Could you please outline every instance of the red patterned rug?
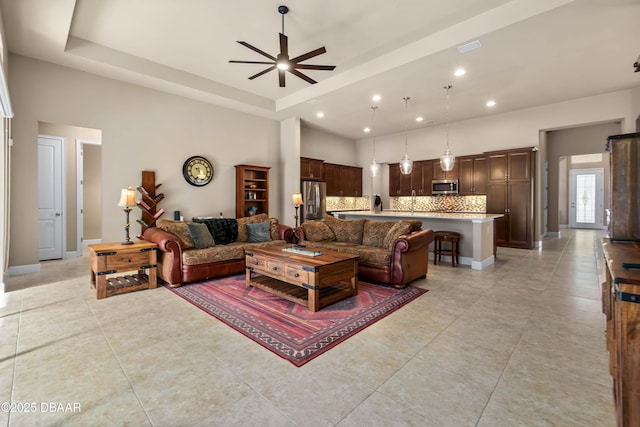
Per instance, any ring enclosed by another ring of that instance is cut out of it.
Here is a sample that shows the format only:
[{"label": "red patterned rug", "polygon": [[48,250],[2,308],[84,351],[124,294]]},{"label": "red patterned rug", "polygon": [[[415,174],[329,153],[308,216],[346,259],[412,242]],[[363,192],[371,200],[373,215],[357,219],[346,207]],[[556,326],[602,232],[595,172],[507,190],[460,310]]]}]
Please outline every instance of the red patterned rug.
[{"label": "red patterned rug", "polygon": [[359,291],[357,295],[327,306],[316,312],[310,312],[306,307],[288,301],[255,288],[247,288],[245,284],[245,275],[241,274],[210,280],[186,284],[178,288],[168,288],[173,292],[276,354],[297,366],[301,366],[379,320],[387,316],[427,291],[422,289],[410,286],[401,290],[359,281]]}]

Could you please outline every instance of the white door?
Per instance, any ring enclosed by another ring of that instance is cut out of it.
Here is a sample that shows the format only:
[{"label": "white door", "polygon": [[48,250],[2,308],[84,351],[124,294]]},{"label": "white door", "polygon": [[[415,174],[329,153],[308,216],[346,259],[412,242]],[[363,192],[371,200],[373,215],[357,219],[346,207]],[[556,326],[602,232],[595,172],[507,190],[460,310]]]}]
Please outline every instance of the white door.
[{"label": "white door", "polygon": [[62,172],[63,168],[62,155],[64,140],[58,137],[38,136],[38,206],[39,240],[39,260],[59,259],[63,258],[63,222],[62,215],[63,197]]},{"label": "white door", "polygon": [[604,194],[603,171],[602,167],[597,169],[574,169],[570,170],[570,224],[571,228],[592,228],[599,229],[603,227],[603,198]]}]

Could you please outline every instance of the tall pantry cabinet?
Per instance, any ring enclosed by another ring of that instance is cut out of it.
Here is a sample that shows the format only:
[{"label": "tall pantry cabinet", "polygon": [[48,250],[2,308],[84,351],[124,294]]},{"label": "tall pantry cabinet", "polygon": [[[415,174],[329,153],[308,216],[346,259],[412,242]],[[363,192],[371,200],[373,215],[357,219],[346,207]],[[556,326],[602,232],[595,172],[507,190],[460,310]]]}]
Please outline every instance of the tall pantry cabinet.
[{"label": "tall pantry cabinet", "polygon": [[532,249],[534,244],[533,200],[534,196],[535,151],[531,148],[518,149],[492,152],[485,153],[487,161],[487,213],[504,215],[505,216],[494,221],[496,245],[508,247]]}]

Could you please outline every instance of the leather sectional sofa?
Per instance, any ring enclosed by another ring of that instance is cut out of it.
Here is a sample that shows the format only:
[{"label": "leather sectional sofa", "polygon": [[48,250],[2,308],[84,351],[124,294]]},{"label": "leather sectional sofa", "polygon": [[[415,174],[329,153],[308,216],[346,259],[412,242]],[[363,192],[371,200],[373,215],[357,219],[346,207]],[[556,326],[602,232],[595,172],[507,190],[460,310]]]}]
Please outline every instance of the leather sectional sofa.
[{"label": "leather sectional sofa", "polygon": [[[172,287],[180,286],[181,284],[245,271],[245,248],[252,247],[286,243],[291,241],[293,236],[293,228],[279,223],[277,218],[269,218],[265,213],[250,217],[220,221],[214,219],[201,221],[208,227],[215,242],[212,246],[197,248],[194,240],[189,233],[188,226],[195,222],[187,222],[164,220],[159,220],[156,227],[148,227],[143,234],[145,240],[158,244],[158,276]],[[248,224],[257,225],[269,221],[269,227],[270,241],[251,242],[247,230]],[[229,233],[229,226],[225,231],[215,227],[220,224],[233,224],[233,233]]]},{"label": "leather sectional sofa", "polygon": [[403,288],[413,280],[426,277],[428,269],[428,257],[429,245],[434,239],[434,231],[429,229],[423,230],[421,221],[403,220],[394,222],[374,221],[365,219],[349,220],[342,220],[326,214],[323,220],[306,222],[294,230],[295,236],[299,244],[314,248],[325,249],[356,254],[360,256],[358,263],[358,278],[392,285],[397,288]]}]

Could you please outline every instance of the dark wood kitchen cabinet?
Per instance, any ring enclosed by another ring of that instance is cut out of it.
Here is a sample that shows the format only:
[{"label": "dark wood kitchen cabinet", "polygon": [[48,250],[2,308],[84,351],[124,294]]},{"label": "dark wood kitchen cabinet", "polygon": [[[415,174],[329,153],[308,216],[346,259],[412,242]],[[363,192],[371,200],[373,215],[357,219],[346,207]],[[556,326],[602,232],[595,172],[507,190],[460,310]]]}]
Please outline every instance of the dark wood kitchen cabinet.
[{"label": "dark wood kitchen cabinet", "polygon": [[389,166],[389,194],[391,197],[400,196],[410,196],[411,194],[412,186],[411,188],[412,183],[411,174],[405,175],[400,172],[399,163],[390,163]]},{"label": "dark wood kitchen cabinet", "polygon": [[459,195],[486,195],[487,171],[487,159],[485,155],[478,155],[476,156],[466,156],[458,158],[459,184]]},{"label": "dark wood kitchen cabinet", "polygon": [[324,161],[316,159],[301,157],[300,160],[300,176],[301,180],[311,180],[320,181],[324,180]]},{"label": "dark wood kitchen cabinet", "polygon": [[433,179],[459,179],[459,160],[456,158],[454,162],[454,166],[452,170],[448,172],[443,171],[440,165],[439,159],[433,160],[432,165],[433,175]]},{"label": "dark wood kitchen cabinet", "polygon": [[348,166],[329,163],[324,163],[324,175],[326,183],[326,196],[351,197],[362,197],[362,168],[358,167]]},{"label": "dark wood kitchen cabinet", "polygon": [[427,196],[431,195],[432,171],[432,160],[423,160],[421,161],[414,161],[413,165],[413,169],[410,175],[411,185],[411,190],[415,190],[417,196]]},{"label": "dark wood kitchen cabinet", "polygon": [[504,214],[503,218],[498,218],[494,221],[496,240],[498,246],[533,249],[533,206],[534,186],[535,152],[532,148],[518,149],[486,153],[487,169],[487,213],[494,214]]}]

